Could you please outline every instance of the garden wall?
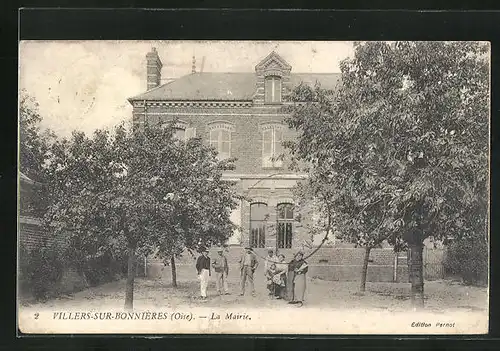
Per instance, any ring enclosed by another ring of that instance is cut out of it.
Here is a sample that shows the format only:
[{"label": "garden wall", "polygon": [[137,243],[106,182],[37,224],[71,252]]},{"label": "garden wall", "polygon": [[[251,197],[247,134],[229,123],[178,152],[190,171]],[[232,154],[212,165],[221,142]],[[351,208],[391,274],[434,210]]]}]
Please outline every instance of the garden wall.
[{"label": "garden wall", "polygon": [[[309,266],[309,276],[325,280],[344,281],[358,281],[360,277],[365,250],[361,248],[321,248],[313,255],[307,259]],[[408,282],[407,252],[400,253],[396,256],[392,249],[372,249],[367,274],[367,282]],[[424,276],[426,280],[444,279],[443,261],[445,250],[424,248]],[[147,277],[155,279],[161,278],[170,279],[170,266],[164,266],[163,261],[156,259],[147,259]],[[183,272],[195,278],[196,274],[195,267],[196,257],[191,256],[188,252],[176,261],[179,273],[179,279],[188,279],[182,276]],[[238,274],[238,261],[244,250],[239,247],[230,247],[226,253],[232,274]],[[260,264],[257,274],[263,273],[263,261],[261,257],[265,257],[266,249],[256,249]],[[296,250],[279,250],[289,260]],[[215,257],[216,253],[211,251],[210,257]],[[305,251],[306,257],[309,252]]]}]

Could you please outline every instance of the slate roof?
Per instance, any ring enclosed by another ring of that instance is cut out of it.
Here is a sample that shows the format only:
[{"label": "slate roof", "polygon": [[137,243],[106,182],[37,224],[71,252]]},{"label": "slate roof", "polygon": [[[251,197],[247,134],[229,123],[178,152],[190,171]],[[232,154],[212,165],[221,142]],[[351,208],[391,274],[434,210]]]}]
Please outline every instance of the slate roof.
[{"label": "slate roof", "polygon": [[[251,100],[256,91],[256,80],[257,78],[255,73],[216,73],[205,72],[201,73],[193,73],[179,78],[171,82],[159,86],[139,95],[128,99],[129,101],[148,100],[154,100],[215,101],[234,101]],[[293,88],[302,82],[309,85],[314,85],[316,81],[320,83],[322,88],[331,89],[335,88],[340,78],[340,73],[328,73],[324,74],[320,73],[311,74],[303,73],[292,73],[290,77]]]}]

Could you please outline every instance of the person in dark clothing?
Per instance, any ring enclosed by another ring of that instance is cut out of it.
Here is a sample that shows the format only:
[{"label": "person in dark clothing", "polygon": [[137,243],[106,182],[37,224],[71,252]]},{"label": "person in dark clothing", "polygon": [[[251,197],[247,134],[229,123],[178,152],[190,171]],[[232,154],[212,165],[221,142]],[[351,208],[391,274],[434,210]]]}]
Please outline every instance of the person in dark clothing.
[{"label": "person in dark clothing", "polygon": [[295,257],[294,280],[294,300],[290,303],[298,304],[300,308],[303,304],[306,287],[306,274],[308,271],[308,266],[307,262],[303,258],[303,252],[298,252]]},{"label": "person in dark clothing", "polygon": [[293,303],[294,299],[294,287],[295,271],[296,261],[294,257],[288,264],[288,271],[286,277],[286,283],[285,287],[286,291],[285,295],[286,299],[289,303]]},{"label": "person in dark clothing", "polygon": [[200,281],[200,291],[202,299],[207,299],[207,290],[210,274],[211,276],[210,267],[210,259],[208,256],[209,251],[205,248],[201,249],[202,254],[198,258],[196,264],[196,269],[198,273],[198,277]]}]

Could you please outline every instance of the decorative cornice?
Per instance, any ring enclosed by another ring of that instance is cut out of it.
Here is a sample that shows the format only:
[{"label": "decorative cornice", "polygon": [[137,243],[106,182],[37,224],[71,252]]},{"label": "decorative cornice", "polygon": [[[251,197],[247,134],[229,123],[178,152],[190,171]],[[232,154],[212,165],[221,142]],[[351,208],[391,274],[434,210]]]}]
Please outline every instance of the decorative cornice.
[{"label": "decorative cornice", "polygon": [[273,174],[237,174],[225,173],[222,175],[222,179],[230,178],[235,180],[254,179],[260,179],[279,180],[283,179],[300,180],[307,179],[308,175],[303,173],[285,173],[279,174],[281,173]]},{"label": "decorative cornice", "polygon": [[265,58],[255,67],[256,71],[264,70],[270,66],[274,64],[275,66],[279,66],[281,70],[285,71],[289,71],[291,70],[291,66],[280,56],[275,52],[273,51]]},{"label": "decorative cornice", "polygon": [[253,103],[252,101],[146,101],[142,100],[142,101],[136,100],[138,101],[133,101],[133,107],[165,107],[182,108],[186,107],[203,108],[232,108],[236,107],[243,108],[247,108],[252,107]]}]

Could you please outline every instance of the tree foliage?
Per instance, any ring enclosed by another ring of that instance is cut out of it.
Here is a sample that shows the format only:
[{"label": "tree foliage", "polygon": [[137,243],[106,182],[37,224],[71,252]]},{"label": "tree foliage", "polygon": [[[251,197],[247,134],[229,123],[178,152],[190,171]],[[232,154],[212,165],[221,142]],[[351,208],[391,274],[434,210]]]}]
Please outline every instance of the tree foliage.
[{"label": "tree foliage", "polygon": [[289,126],[299,131],[297,140],[288,144],[292,154],[310,173],[308,181],[314,194],[321,192],[329,197],[329,213],[343,238],[367,247],[387,238],[399,249],[407,245],[420,245],[425,238],[470,237],[477,232],[486,237],[488,177],[489,49],[488,44],[463,42],[370,42],[355,44],[355,56],[341,62],[341,82],[334,92],[300,85],[293,93],[292,99],[295,103],[290,109]]},{"label": "tree foliage", "polygon": [[[292,109],[288,124],[300,132],[296,143],[290,143],[291,151],[298,159],[308,161],[311,166],[312,181],[334,193],[336,212],[347,217],[340,221],[355,232],[363,228],[368,232],[390,232],[396,234],[418,227],[425,229],[420,234],[419,241],[428,236],[468,236],[477,231],[484,232],[487,212],[489,81],[488,45],[480,43],[454,42],[403,42],[393,43],[372,42],[356,44],[355,56],[341,63],[342,79],[338,90],[332,91],[301,86],[294,93],[293,100],[298,102]],[[377,230],[368,231],[371,226]]]},{"label": "tree foliage", "polygon": [[28,197],[21,198],[23,211],[27,212],[37,217],[42,216],[47,206],[47,199],[42,187],[46,180],[47,176],[44,166],[51,144],[55,141],[55,136],[53,132],[47,129],[43,130],[40,126],[42,119],[38,109],[38,102],[23,89],[19,96],[19,158],[18,169],[34,181],[38,185],[31,187]]},{"label": "tree foliage", "polygon": [[[233,167],[231,162],[218,160],[214,151],[196,137],[185,142],[175,139],[173,125],[166,128],[147,127],[129,132],[122,125],[112,133],[98,129],[91,138],[82,133],[74,132],[71,138],[57,141],[50,150],[50,158],[46,165],[50,180],[51,205],[45,217],[45,221],[55,234],[63,231],[71,234],[69,240],[73,256],[82,259],[110,252],[117,255],[129,254],[129,289],[127,295],[133,294],[133,265],[132,258],[137,253],[146,254],[158,251],[164,255],[175,255],[185,248],[193,249],[216,242],[224,242],[232,233],[233,225],[229,218],[230,212],[236,205],[236,196],[233,189],[233,184],[222,180],[222,172]],[[131,308],[131,301],[127,296],[126,306]]]}]

